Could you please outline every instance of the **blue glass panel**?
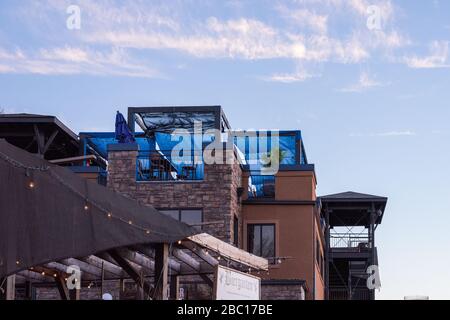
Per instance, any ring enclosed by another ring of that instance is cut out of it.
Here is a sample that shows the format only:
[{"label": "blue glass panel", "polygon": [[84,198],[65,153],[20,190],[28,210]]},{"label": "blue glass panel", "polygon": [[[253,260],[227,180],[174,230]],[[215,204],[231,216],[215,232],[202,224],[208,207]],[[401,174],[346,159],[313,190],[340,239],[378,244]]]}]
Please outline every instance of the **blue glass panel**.
[{"label": "blue glass panel", "polygon": [[[254,136],[254,132],[244,133],[247,135],[242,135],[236,134],[234,137],[234,142],[236,146],[244,156],[247,165],[249,165],[255,169],[261,166],[261,160],[267,159],[271,152],[279,151],[281,160],[279,164],[288,165],[293,165],[297,164],[297,155],[300,138],[300,132],[298,131],[267,132],[261,131],[256,131],[257,136]],[[303,157],[303,163],[306,163],[306,159]],[[278,143],[277,140],[277,136],[278,134]]]},{"label": "blue glass panel", "polygon": [[275,198],[275,176],[253,175],[249,179],[248,198]]}]

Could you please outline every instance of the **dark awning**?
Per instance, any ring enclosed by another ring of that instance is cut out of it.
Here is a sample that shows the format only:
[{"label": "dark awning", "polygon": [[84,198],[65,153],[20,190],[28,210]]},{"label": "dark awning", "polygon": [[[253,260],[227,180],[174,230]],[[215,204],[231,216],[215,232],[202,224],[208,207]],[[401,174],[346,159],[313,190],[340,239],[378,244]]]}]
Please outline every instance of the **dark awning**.
[{"label": "dark awning", "polygon": [[376,224],[380,224],[382,221],[388,198],[379,196],[354,192],[349,191],[341,193],[323,196],[319,197],[322,206],[322,210],[329,210],[330,227],[349,226],[368,226],[370,223],[370,213],[373,209],[379,214],[375,222]]},{"label": "dark awning", "polygon": [[71,257],[83,257],[113,248],[150,243],[172,243],[197,233],[194,229],[160,213],[153,208],[146,206],[95,183],[86,180],[66,169],[49,163],[27,152],[10,145],[4,139],[0,141],[0,278],[34,266]]}]

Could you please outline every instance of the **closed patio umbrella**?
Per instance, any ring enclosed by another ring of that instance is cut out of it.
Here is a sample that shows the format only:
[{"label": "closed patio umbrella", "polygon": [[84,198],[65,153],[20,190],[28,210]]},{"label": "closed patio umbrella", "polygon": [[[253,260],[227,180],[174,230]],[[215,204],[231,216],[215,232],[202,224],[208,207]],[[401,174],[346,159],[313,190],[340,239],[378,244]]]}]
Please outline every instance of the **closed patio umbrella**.
[{"label": "closed patio umbrella", "polygon": [[116,141],[117,139],[119,143],[134,143],[135,141],[134,137],[130,130],[124,117],[118,110],[116,116],[115,129],[115,135]]}]

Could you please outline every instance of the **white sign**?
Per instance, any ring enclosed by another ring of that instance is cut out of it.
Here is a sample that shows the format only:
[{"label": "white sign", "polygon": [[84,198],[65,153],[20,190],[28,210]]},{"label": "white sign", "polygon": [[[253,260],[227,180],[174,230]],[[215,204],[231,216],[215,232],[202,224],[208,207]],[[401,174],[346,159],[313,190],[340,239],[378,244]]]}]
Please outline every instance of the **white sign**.
[{"label": "white sign", "polygon": [[215,289],[215,296],[216,300],[260,300],[260,278],[250,275],[228,268],[219,265],[216,270]]}]

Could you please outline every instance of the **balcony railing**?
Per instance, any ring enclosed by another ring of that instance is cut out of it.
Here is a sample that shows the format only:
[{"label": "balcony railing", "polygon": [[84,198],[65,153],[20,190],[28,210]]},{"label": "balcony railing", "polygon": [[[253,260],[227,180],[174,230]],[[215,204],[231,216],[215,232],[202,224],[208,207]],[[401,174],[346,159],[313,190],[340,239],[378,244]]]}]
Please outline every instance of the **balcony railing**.
[{"label": "balcony railing", "polygon": [[367,300],[371,300],[371,294],[369,290],[367,289],[354,289],[350,292],[348,288],[342,287],[334,287],[329,289],[329,300],[360,300],[364,301]]},{"label": "balcony railing", "polygon": [[151,151],[149,152],[141,152],[138,154],[136,166],[136,177],[137,181],[189,181],[202,180],[204,175],[204,168],[203,163],[199,162],[194,154],[187,159],[184,159],[183,163],[177,163],[170,159],[171,151]]},{"label": "balcony railing", "polygon": [[330,248],[350,248],[361,251],[362,250],[367,249],[369,244],[369,240],[367,235],[356,235],[345,233],[335,233],[330,235]]}]

